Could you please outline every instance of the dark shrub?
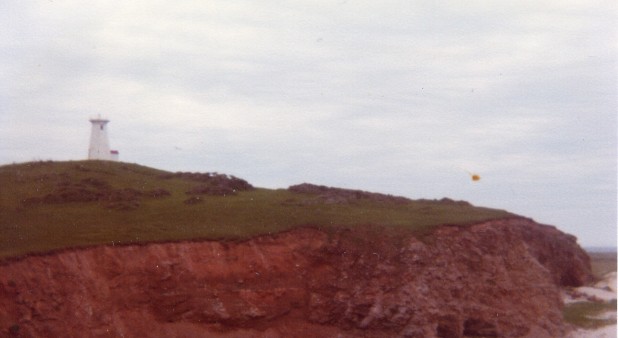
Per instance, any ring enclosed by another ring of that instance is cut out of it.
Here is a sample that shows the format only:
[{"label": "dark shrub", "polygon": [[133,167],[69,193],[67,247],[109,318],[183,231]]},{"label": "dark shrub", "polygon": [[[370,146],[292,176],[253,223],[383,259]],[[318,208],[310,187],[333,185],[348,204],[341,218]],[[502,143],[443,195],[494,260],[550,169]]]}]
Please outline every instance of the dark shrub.
[{"label": "dark shrub", "polygon": [[164,197],[171,196],[171,194],[170,192],[166,190],[161,188],[158,188],[153,190],[145,192],[144,194],[149,197],[155,198],[159,198]]},{"label": "dark shrub", "polygon": [[197,196],[192,196],[184,201],[183,203],[190,205],[198,204],[203,202],[203,200],[201,197]]}]

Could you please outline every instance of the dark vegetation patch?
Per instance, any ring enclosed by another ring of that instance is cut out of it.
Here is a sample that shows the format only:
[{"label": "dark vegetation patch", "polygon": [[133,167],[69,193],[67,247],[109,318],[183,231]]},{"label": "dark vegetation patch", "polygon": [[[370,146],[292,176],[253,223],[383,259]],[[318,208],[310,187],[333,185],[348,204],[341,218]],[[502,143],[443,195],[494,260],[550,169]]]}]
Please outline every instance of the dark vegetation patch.
[{"label": "dark vegetation patch", "polygon": [[193,196],[183,201],[183,203],[190,205],[198,204],[203,202],[203,199],[199,196]]},{"label": "dark vegetation patch", "polygon": [[[304,199],[300,202],[292,198],[284,202],[284,204],[298,204],[302,205],[323,203],[324,204],[346,204],[361,201],[366,201],[382,203],[389,203],[404,204],[414,201],[405,197],[397,196],[386,194],[370,192],[359,190],[345,189],[307,183],[291,186],[287,189],[293,193],[309,195],[314,198],[308,199]],[[415,202],[427,205],[423,208],[427,211],[433,212],[431,206],[436,204],[454,206],[473,207],[468,201],[459,201],[450,199],[445,197],[441,199],[423,199],[415,200]]]},{"label": "dark vegetation patch", "polygon": [[[344,189],[306,183],[291,186],[287,189],[293,193],[313,195],[314,199],[305,199],[299,204],[314,204],[318,203],[333,204],[345,204],[363,200],[374,202],[386,202],[402,204],[410,202],[412,201],[408,198],[386,194],[376,193],[359,190]],[[298,203],[293,199],[284,202],[290,204]]]},{"label": "dark vegetation patch", "polygon": [[200,182],[201,184],[186,192],[190,194],[223,195],[228,194],[234,194],[239,191],[247,191],[252,190],[255,188],[246,181],[231,175],[215,173],[202,173],[180,172],[175,173],[167,173],[160,176],[160,178],[167,179],[178,178],[191,181]]},{"label": "dark vegetation patch", "polygon": [[[27,206],[32,206],[44,204],[58,204],[75,203],[98,202],[103,206],[110,209],[123,210],[132,210],[139,207],[141,199],[146,198],[161,198],[171,196],[170,192],[161,188],[143,191],[132,188],[113,188],[111,184],[104,180],[98,178],[90,177],[85,178],[77,182],[73,182],[65,175],[59,175],[60,178],[54,190],[42,196],[32,197],[27,197],[21,200],[22,205]],[[81,168],[77,170],[84,171]]]},{"label": "dark vegetation patch", "polygon": [[225,186],[221,186],[199,185],[200,186],[195,186],[186,192],[187,195],[201,195],[220,196],[235,195],[237,194],[237,190],[230,187]]},{"label": "dark vegetation patch", "polygon": [[468,207],[473,205],[469,203],[469,202],[461,200],[453,200],[445,197],[441,199],[421,199],[417,200],[418,202],[423,203],[437,203],[445,205],[463,206]]},{"label": "dark vegetation patch", "polygon": [[[200,183],[197,185],[193,186],[185,192],[188,195],[201,195],[220,196],[235,195],[241,191],[249,191],[255,189],[251,184],[244,180],[231,175],[215,173],[203,173],[181,172],[175,173],[168,173],[158,176],[163,179],[180,179]],[[187,199],[184,203],[191,204],[198,199]]]}]

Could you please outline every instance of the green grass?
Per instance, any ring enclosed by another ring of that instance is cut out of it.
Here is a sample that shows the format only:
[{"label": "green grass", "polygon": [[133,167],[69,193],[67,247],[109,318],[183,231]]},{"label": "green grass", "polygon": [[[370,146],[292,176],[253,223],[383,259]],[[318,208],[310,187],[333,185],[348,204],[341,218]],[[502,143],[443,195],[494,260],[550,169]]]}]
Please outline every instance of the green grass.
[{"label": "green grass", "polygon": [[[348,203],[330,204],[316,199],[311,195],[295,193],[284,189],[272,190],[259,188],[225,196],[199,196],[204,202],[190,205],[183,202],[190,197],[185,193],[201,183],[159,170],[134,164],[99,161],[76,161],[72,162],[37,162],[0,166],[0,258],[4,258],[65,248],[103,244],[114,244],[203,239],[243,239],[258,235],[274,233],[305,225],[327,228],[373,225],[401,228],[420,233],[440,224],[457,224],[464,225],[485,220],[513,216],[505,211],[471,206],[425,201],[410,201],[405,203],[359,199]],[[140,198],[138,207],[132,210],[109,209],[102,201],[28,204],[24,200],[43,197],[56,191],[61,184],[78,185],[92,178],[105,183],[111,188],[144,191],[163,189],[170,192],[170,196],[159,198]]]},{"label": "green grass", "polygon": [[588,329],[596,329],[608,325],[616,324],[616,319],[606,319],[596,318],[606,312],[615,311],[617,306],[616,300],[609,302],[580,302],[568,304],[563,308],[563,315],[566,322],[573,324],[581,328]]}]

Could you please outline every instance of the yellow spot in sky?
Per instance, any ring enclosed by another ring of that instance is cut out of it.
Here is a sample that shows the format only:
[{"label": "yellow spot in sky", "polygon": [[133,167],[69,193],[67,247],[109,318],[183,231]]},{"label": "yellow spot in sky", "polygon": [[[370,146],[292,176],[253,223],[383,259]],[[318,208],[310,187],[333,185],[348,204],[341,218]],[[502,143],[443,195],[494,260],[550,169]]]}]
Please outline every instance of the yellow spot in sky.
[{"label": "yellow spot in sky", "polygon": [[481,178],[479,174],[474,173],[463,168],[460,168],[460,169],[465,171],[469,176],[470,174],[471,180],[475,182],[480,181]]}]

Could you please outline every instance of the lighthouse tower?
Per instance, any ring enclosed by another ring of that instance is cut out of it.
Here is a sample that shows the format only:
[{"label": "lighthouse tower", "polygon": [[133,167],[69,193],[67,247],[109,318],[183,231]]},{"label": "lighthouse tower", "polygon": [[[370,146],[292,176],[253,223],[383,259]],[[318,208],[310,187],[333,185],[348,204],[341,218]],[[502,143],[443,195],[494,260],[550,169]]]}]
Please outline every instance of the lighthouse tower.
[{"label": "lighthouse tower", "polygon": [[109,120],[99,117],[90,119],[92,125],[89,149],[88,154],[88,159],[93,160],[107,160],[118,161],[118,151],[114,150],[110,150],[107,131],[107,124]]}]

